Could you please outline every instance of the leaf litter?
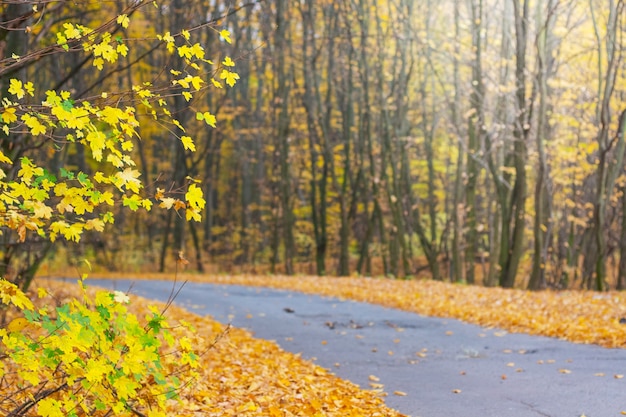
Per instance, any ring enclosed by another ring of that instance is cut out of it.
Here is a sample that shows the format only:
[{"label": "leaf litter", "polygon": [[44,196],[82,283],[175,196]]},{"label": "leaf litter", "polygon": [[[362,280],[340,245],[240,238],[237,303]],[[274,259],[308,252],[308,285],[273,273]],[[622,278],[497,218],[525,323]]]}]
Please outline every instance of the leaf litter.
[{"label": "leaf litter", "polygon": [[[255,338],[245,330],[231,327],[172,305],[167,308],[165,315],[170,325],[189,323],[197,332],[186,335],[191,339],[195,350],[201,354],[199,377],[180,394],[181,403],[172,401],[169,414],[182,417],[191,416],[265,416],[274,417],[311,416],[375,416],[403,417],[404,415],[385,406],[383,398],[386,394],[380,390],[365,390],[350,382],[338,378],[329,371],[303,359],[298,355],[285,352],[274,342]],[[39,280],[35,286],[45,286],[58,299],[81,294],[77,285]],[[146,312],[148,304],[164,309],[164,304],[131,295],[129,311],[140,316]]]},{"label": "leaf litter", "polygon": [[[626,315],[626,294],[617,292],[599,293],[587,291],[547,291],[532,292],[521,290],[459,285],[427,280],[404,281],[374,278],[345,277],[230,275],[209,275],[179,274],[177,281],[231,284],[291,290],[376,304],[435,317],[453,318],[487,327],[502,329],[510,332],[549,336],[577,343],[592,344],[613,348],[626,348],[626,325],[620,322]],[[328,371],[282,350],[273,342],[253,338],[246,330],[230,328],[225,332],[225,326],[208,318],[195,315],[172,305],[167,312],[170,320],[185,320],[201,330],[195,337],[198,350],[207,349],[202,376],[183,398],[183,409],[176,405],[176,415],[237,416],[355,416],[360,415],[383,416],[403,416],[396,411],[386,407],[382,398],[385,394],[378,385],[372,390],[364,390],[348,381],[341,380]],[[125,278],[140,279],[173,279],[166,274],[142,274]],[[148,301],[133,296],[138,309],[144,308]],[[103,278],[115,278],[108,274],[96,274]],[[219,335],[224,335],[217,344],[213,342]]]}]

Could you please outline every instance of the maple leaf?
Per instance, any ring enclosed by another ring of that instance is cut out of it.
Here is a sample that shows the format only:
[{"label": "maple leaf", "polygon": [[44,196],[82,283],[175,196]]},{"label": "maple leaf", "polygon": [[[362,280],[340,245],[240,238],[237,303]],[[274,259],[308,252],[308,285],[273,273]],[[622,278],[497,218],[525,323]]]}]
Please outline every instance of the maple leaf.
[{"label": "maple leaf", "polygon": [[2,114],[2,121],[7,124],[12,123],[18,120],[18,118],[16,114],[16,110],[13,106],[9,108],[5,108]]},{"label": "maple leaf", "polygon": [[52,217],[53,212],[52,208],[48,206],[41,202],[37,202],[33,205],[34,215],[34,216],[38,218],[49,219]]},{"label": "maple leaf", "polygon": [[220,74],[220,79],[221,79],[225,80],[226,84],[227,84],[231,87],[233,87],[238,79],[240,79],[239,75],[237,73],[229,71],[225,69],[224,68]]},{"label": "maple leaf", "polygon": [[115,173],[115,177],[117,180],[115,185],[121,190],[125,186],[127,190],[137,193],[141,187],[141,181],[139,180],[140,172],[134,169],[130,168],[125,168],[124,171]]},{"label": "maple leaf", "polygon": [[87,135],[86,140],[89,145],[91,149],[93,158],[97,161],[102,161],[102,152],[105,148],[106,137],[104,133],[99,131],[94,131],[96,132],[91,132]]},{"label": "maple leaf", "polygon": [[195,209],[202,210],[205,206],[206,202],[203,197],[203,193],[201,189],[195,184],[191,184],[188,188],[188,190],[185,195],[185,198],[189,206]]},{"label": "maple leaf", "polygon": [[23,98],[25,94],[22,81],[15,79],[10,79],[10,83],[9,87],[8,92],[14,95],[19,99]]},{"label": "maple leaf", "polygon": [[207,111],[203,113],[199,112],[196,113],[196,119],[199,120],[204,120],[206,124],[214,128],[216,128],[216,116]]},{"label": "maple leaf", "polygon": [[128,28],[130,20],[129,18],[126,14],[122,14],[117,17],[116,22],[122,26],[124,28]]},{"label": "maple leaf", "polygon": [[124,207],[128,207],[133,211],[134,211],[138,210],[141,205],[141,198],[136,194],[134,194],[130,197],[124,196],[123,199],[123,205]]},{"label": "maple leaf", "polygon": [[62,232],[63,236],[69,241],[73,241],[77,243],[79,242],[81,237],[83,226],[83,225],[79,223],[75,223],[70,226],[63,231]]},{"label": "maple leaf", "polygon": [[43,417],[62,417],[66,415],[61,408],[61,404],[58,400],[51,398],[45,398],[37,403],[37,413]]},{"label": "maple leaf", "polygon": [[176,199],[169,197],[165,197],[167,198],[162,198],[161,203],[160,201],[159,207],[167,209],[171,209],[174,204],[176,200]]},{"label": "maple leaf", "polygon": [[99,232],[103,232],[104,230],[104,222],[100,219],[96,218],[88,220],[85,224],[85,229],[88,230],[94,230]]},{"label": "maple leaf", "polygon": [[229,44],[231,44],[232,43],[231,36],[230,32],[228,30],[224,29],[220,31],[220,34],[221,38]]},{"label": "maple leaf", "polygon": [[185,211],[187,221],[193,220],[197,222],[200,222],[201,220],[201,215],[195,209],[191,208],[187,208],[186,213]]}]

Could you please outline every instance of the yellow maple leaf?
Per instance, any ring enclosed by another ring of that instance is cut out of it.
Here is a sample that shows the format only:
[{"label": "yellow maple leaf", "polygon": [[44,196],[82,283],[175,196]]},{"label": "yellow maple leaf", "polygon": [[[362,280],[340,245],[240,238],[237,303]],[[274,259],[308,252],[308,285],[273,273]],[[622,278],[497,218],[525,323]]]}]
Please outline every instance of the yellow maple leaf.
[{"label": "yellow maple leaf", "polygon": [[2,114],[2,118],[3,122],[8,123],[6,124],[12,123],[18,120],[16,113],[16,108],[12,107],[8,108],[5,108]]},{"label": "yellow maple leaf", "polygon": [[116,21],[119,24],[124,28],[128,28],[130,19],[129,18],[126,14],[122,14],[118,16]]},{"label": "yellow maple leaf", "polygon": [[134,169],[130,168],[125,168],[124,171],[115,173],[115,176],[118,181],[119,182],[115,184],[121,189],[124,185],[127,190],[138,192],[141,187],[141,181],[137,178],[140,176],[140,172]]},{"label": "yellow maple leaf", "polygon": [[0,162],[10,164],[12,164],[11,158],[10,160],[0,149]]},{"label": "yellow maple leaf", "polygon": [[205,207],[206,202],[203,197],[203,193],[201,189],[195,184],[191,184],[188,188],[188,190],[185,195],[185,199],[190,207],[201,210]]},{"label": "yellow maple leaf", "polygon": [[104,133],[99,131],[89,132],[85,140],[89,145],[91,149],[93,158],[97,161],[102,161],[102,151],[104,150],[105,146],[106,137]]},{"label": "yellow maple leaf", "polygon": [[233,60],[228,56],[226,56],[224,60],[222,62],[223,65],[229,67],[233,67],[235,64]]},{"label": "yellow maple leaf", "polygon": [[15,79],[10,79],[10,85],[8,91],[10,93],[14,95],[19,99],[23,98],[25,94],[22,81]]},{"label": "yellow maple leaf", "polygon": [[228,30],[224,29],[220,31],[220,35],[224,40],[225,41],[230,44],[232,43],[231,36],[230,32]]},{"label": "yellow maple leaf", "polygon": [[196,151],[196,148],[192,138],[188,136],[182,136],[181,139],[184,149],[194,152]]},{"label": "yellow maple leaf", "polygon": [[220,79],[221,79],[225,80],[226,84],[227,84],[231,87],[233,87],[238,79],[240,79],[239,75],[237,73],[224,69],[220,74]]}]

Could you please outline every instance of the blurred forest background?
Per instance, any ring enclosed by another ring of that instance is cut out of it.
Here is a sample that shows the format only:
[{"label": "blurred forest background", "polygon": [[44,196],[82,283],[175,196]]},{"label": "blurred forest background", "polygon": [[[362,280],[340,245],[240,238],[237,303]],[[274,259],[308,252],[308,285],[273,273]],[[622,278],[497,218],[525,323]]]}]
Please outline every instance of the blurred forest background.
[{"label": "blurred forest background", "polygon": [[[174,211],[128,212],[116,206],[116,223],[104,234],[84,234],[78,246],[51,245],[33,235],[22,244],[9,229],[0,238],[3,274],[31,273],[41,266],[51,269],[84,259],[113,271],[168,271],[182,250],[193,269],[203,272],[238,272],[409,277],[423,275],[436,279],[504,287],[626,289],[626,173],[624,169],[626,104],[625,13],[623,0],[283,0],[244,2],[225,0],[171,0],[137,11],[128,29],[119,28],[119,36],[138,43],[116,68],[93,78],[89,57],[76,53],[45,55],[27,64],[0,68],[0,91],[4,97],[11,77],[31,80],[41,89],[69,90],[77,98],[89,97],[96,85],[112,91],[155,78],[172,68],[169,55],[140,38],[214,22],[216,29],[190,31],[191,40],[221,56],[233,56],[240,77],[235,88],[218,90],[188,102],[177,96],[169,106],[194,139],[198,152],[187,154],[179,140],[147,114],[141,118],[141,134],[151,140],[136,143],[136,159],[149,197],[161,188],[174,193],[191,177],[200,179],[207,202],[201,223],[189,223]],[[56,43],[53,33],[67,21],[89,25],[118,14],[127,6],[126,1],[2,1],[1,5],[0,54],[6,57]],[[15,160],[32,153],[49,158],[52,173],[63,167],[93,173],[97,165],[77,143],[60,146],[23,136],[0,137],[0,147]],[[194,116],[205,108],[217,113],[218,127],[215,131]],[[232,44],[220,42],[220,28],[232,32]],[[32,14],[33,3],[46,13]]]}]

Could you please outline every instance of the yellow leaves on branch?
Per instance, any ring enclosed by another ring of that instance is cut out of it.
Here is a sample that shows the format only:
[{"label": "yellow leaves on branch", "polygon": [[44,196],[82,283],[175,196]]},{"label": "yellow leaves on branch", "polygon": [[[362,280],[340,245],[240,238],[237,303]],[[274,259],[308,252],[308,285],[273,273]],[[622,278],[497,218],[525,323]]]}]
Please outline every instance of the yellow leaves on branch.
[{"label": "yellow leaves on branch", "polygon": [[[188,187],[185,196],[185,201],[171,197],[166,197],[163,189],[158,188],[154,198],[159,201],[159,207],[166,209],[173,209],[177,211],[181,209],[185,209],[185,216],[187,221],[192,220],[197,221],[201,221],[201,211],[205,208],[206,202],[204,198],[202,189],[192,182]],[[188,178],[193,181],[195,180]]]},{"label": "yellow leaves on branch", "polygon": [[16,285],[0,277],[0,299],[4,305],[13,305],[17,307],[21,310],[33,310],[34,307],[30,299],[21,291],[20,291]]},{"label": "yellow leaves on branch", "polygon": [[[33,411],[42,416],[59,416],[76,415],[77,410],[81,409],[80,415],[103,416],[113,412],[117,415],[125,415],[142,410],[144,415],[165,416],[167,403],[174,403],[182,388],[197,378],[198,356],[191,347],[197,345],[197,338],[191,335],[186,324],[170,326],[159,310],[151,309],[152,313],[143,322],[137,316],[145,307],[133,308],[127,295],[121,292],[89,291],[81,284],[80,291],[75,285],[71,291],[75,297],[68,302],[53,308],[55,314],[48,314],[47,308],[35,309],[23,293],[12,284],[0,279],[0,297],[3,302],[16,305],[22,312],[15,317],[15,311],[10,311],[9,325],[0,330],[0,344],[4,358],[0,365],[0,377],[3,381],[3,391],[6,395],[0,398],[0,408],[6,411],[28,402],[38,385],[43,383],[51,391],[36,402]],[[54,305],[54,300],[47,290],[40,291],[39,307]]]},{"label": "yellow leaves on branch", "polygon": [[11,79],[9,87],[8,92],[16,96],[18,99],[22,99],[27,92],[30,96],[34,96],[34,87],[32,82],[28,82],[24,84],[19,80],[15,79]]},{"label": "yellow leaves on branch", "polygon": [[[133,105],[141,106],[141,114],[149,114],[160,123],[173,125],[185,133],[185,129],[167,108],[171,96],[177,94],[192,102],[195,94],[209,87],[223,88],[222,83],[206,74],[219,74],[219,79],[233,87],[240,76],[232,70],[236,62],[227,55],[216,68],[207,68],[215,65],[207,56],[207,52],[201,44],[193,41],[191,30],[183,30],[177,34],[166,32],[155,37],[163,43],[168,53],[184,59],[184,67],[170,69],[170,79],[131,85],[126,92],[96,92],[94,102],[87,99],[75,99],[69,91],[53,91],[37,92],[33,82],[14,78],[9,80],[7,97],[3,97],[0,106],[0,131],[7,135],[28,133],[33,136],[54,140],[56,144],[79,143],[90,152],[89,156],[95,164],[94,174],[66,171],[48,172],[39,161],[21,160],[17,178],[7,181],[7,171],[0,166],[0,211],[6,213],[0,220],[0,226],[18,231],[19,240],[25,240],[30,230],[53,241],[60,237],[77,242],[84,230],[104,231],[104,225],[115,221],[112,212],[102,206],[121,204],[131,210],[150,209],[155,202],[162,208],[186,209],[185,218],[199,222],[204,204],[201,189],[192,184],[186,191],[185,200],[164,195],[150,200],[140,195],[143,190],[142,180],[135,168],[133,140],[141,139],[139,132],[138,110]],[[114,33],[120,28],[127,29],[131,23],[130,14],[144,5],[137,3],[96,29],[67,21],[59,26],[56,35],[56,44],[66,51],[83,52],[93,57],[93,65],[101,70],[129,54],[129,42],[141,40],[124,39]],[[217,117],[208,110],[196,111],[196,119],[216,129]],[[197,145],[189,134],[179,138],[185,150],[195,153]],[[37,93],[46,97],[40,104],[27,104],[27,100]],[[231,43],[231,35],[225,28],[218,33],[224,41]],[[0,151],[0,164],[14,164],[8,156]],[[128,95],[134,98],[134,102],[120,99]]]},{"label": "yellow leaves on branch", "polygon": [[204,209],[206,202],[203,197],[203,193],[201,189],[195,184],[191,184],[188,188],[188,190],[185,196],[187,203],[186,217],[187,221],[192,220],[196,221],[200,221],[201,217],[200,212]]}]

